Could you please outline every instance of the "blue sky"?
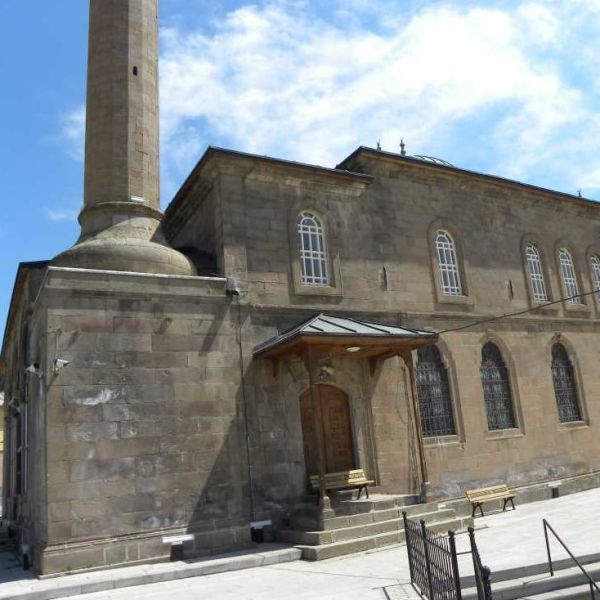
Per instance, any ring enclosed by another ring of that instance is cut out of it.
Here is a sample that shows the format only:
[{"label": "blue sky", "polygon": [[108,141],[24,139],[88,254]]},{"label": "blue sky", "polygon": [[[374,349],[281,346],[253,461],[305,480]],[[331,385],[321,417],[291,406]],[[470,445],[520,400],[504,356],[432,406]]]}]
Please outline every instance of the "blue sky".
[{"label": "blue sky", "polygon": [[[465,0],[444,2],[420,0],[279,0],[247,2],[239,0],[161,0],[162,203],[164,207],[208,144],[333,166],[360,144],[396,151],[401,137],[406,139],[409,153],[439,156],[460,167],[497,174],[571,193],[582,188],[584,196],[600,200],[600,2],[596,0]],[[0,187],[5,215],[0,224],[0,320],[5,318],[18,262],[50,258],[75,242],[79,231],[76,218],[82,199],[84,111],[88,0],[5,0],[0,3],[0,72],[3,92],[0,96]]]}]

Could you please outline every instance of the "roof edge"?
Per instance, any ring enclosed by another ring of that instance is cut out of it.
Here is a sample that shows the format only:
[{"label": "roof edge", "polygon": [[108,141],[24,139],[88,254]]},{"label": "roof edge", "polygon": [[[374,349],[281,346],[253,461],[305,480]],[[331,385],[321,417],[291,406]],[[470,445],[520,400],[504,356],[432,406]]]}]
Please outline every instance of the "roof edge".
[{"label": "roof edge", "polygon": [[343,169],[360,155],[365,154],[391,161],[429,169],[460,174],[483,179],[499,185],[509,185],[544,194],[555,198],[560,197],[567,200],[590,207],[600,208],[600,200],[595,200],[560,191],[499,176],[448,165],[444,165],[426,161],[416,158],[365,146],[360,146],[337,165],[337,169]]},{"label": "roof edge", "polygon": [[309,171],[341,178],[346,179],[362,181],[365,183],[372,183],[374,176],[367,174],[355,172],[344,169],[325,167],[313,164],[261,155],[214,146],[209,145],[201,157],[176,193],[164,212],[165,216],[171,213],[176,207],[197,178],[205,164],[214,156],[227,156],[234,159],[248,159],[267,163],[286,168],[304,171]]},{"label": "roof edge", "polygon": [[[401,329],[411,334],[404,337],[427,338],[437,339],[440,335],[436,332],[428,331],[396,325],[388,325],[384,323],[378,323],[371,321],[364,321],[346,316],[330,315],[322,312],[304,320],[292,327],[280,333],[257,345],[253,349],[253,356],[257,357],[280,345],[290,342],[297,338],[304,337],[320,337],[324,336],[344,338],[344,337],[383,338],[399,338],[403,336],[398,333],[385,332],[381,327],[388,327],[396,329]],[[360,326],[366,325],[371,327],[376,330],[379,329],[380,333],[364,333],[353,331],[347,333],[339,332],[332,332],[322,333],[305,331],[312,323],[321,319],[326,321],[328,318],[337,319],[355,323]]]},{"label": "roof edge", "polygon": [[21,292],[25,277],[28,271],[46,269],[52,261],[46,260],[44,261],[32,261],[19,263],[13,286],[4,332],[1,350],[0,351],[0,365],[4,365],[7,340],[13,324],[14,317],[14,313],[16,309],[17,299]]}]

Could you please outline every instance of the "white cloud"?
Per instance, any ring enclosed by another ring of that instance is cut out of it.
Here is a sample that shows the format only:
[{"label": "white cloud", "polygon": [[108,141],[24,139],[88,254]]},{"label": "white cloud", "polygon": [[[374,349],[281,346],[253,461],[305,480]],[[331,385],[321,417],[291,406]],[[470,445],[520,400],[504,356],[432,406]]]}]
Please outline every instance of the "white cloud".
[{"label": "white cloud", "polygon": [[55,222],[69,222],[71,223],[76,222],[79,211],[75,209],[55,208],[46,208],[46,215],[49,220]]},{"label": "white cloud", "polygon": [[[485,170],[571,191],[586,185],[600,188],[600,133],[599,107],[593,91],[600,89],[600,78],[596,67],[600,51],[599,1],[595,0],[561,0],[487,1],[411,3],[411,10],[399,11],[397,2],[366,0],[335,0],[325,3],[302,0],[266,0],[238,8],[211,25],[210,33],[169,28],[162,30],[161,94],[163,195],[167,200],[209,144],[332,166],[361,144],[374,146],[379,138],[384,149],[397,150],[401,136],[407,139],[409,152],[439,155],[460,166]],[[60,138],[80,157],[83,151],[84,111],[81,107],[66,117]],[[315,8],[329,7],[330,20]]]},{"label": "white cloud", "polygon": [[[384,149],[395,150],[401,136],[408,138],[409,150],[427,152],[444,135],[453,139],[453,149],[471,143],[447,132],[489,111],[498,110],[494,117],[483,124],[488,130],[490,165],[511,176],[524,177],[542,161],[550,160],[561,152],[556,136],[598,125],[583,93],[565,80],[560,57],[548,56],[548,50],[570,52],[561,24],[575,9],[564,0],[539,1],[501,10],[471,3],[467,10],[443,2],[418,11],[406,22],[391,5],[382,5],[390,14],[377,13],[379,22],[386,21],[386,28],[369,31],[369,22],[348,29],[323,21],[306,10],[310,3],[277,2],[247,6],[230,13],[213,34],[194,33],[186,35],[175,29],[164,29],[161,100],[167,171],[184,173],[198,156],[188,157],[175,150],[176,161],[169,160],[173,148],[200,148],[206,143],[227,144],[238,149],[329,165],[333,165],[359,144],[373,145],[380,138]],[[596,136],[588,136],[586,147],[571,147],[571,159],[583,151],[600,151]],[[578,20],[587,5],[578,2]],[[443,157],[459,162],[460,155]],[[558,161],[566,169],[565,156]]]},{"label": "white cloud", "polygon": [[58,144],[65,148],[67,153],[76,160],[82,162],[84,157],[84,145],[85,127],[86,111],[85,106],[82,105],[61,116],[61,126],[58,135],[50,139],[51,142]]}]

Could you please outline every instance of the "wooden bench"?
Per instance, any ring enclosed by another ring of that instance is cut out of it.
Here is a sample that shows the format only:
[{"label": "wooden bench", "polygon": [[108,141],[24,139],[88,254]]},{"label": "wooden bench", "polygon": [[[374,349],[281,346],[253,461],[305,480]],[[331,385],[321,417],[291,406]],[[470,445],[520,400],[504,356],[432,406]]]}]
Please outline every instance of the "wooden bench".
[{"label": "wooden bench", "polygon": [[506,484],[466,491],[466,496],[473,506],[472,514],[473,518],[478,507],[483,517],[484,515],[482,505],[487,502],[498,500],[503,500],[503,510],[506,510],[507,503],[510,502],[512,506],[513,510],[515,510],[514,501],[515,494],[510,490]]},{"label": "wooden bench", "polygon": [[[324,475],[325,490],[331,491],[349,489],[358,489],[358,494],[357,499],[360,499],[363,488],[366,493],[366,497],[369,498],[368,485],[371,485],[375,482],[367,479],[362,469],[352,470],[332,473],[328,473]],[[310,482],[313,489],[319,491],[319,475],[310,475]]]}]

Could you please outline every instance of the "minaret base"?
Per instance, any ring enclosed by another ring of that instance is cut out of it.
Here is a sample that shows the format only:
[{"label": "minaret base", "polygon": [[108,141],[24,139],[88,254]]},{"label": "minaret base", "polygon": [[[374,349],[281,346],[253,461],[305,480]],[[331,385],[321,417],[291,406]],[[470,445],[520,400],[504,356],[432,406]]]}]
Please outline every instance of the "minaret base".
[{"label": "minaret base", "polygon": [[172,275],[196,275],[196,270],[190,261],[181,253],[173,249],[151,241],[133,238],[121,238],[117,240],[92,239],[77,244],[71,248],[55,257],[52,261],[53,266],[100,270]]},{"label": "minaret base", "polygon": [[175,249],[169,247],[160,230],[159,211],[140,206],[136,207],[129,203],[108,203],[89,209],[84,209],[80,216],[82,231],[81,237],[75,245],[53,259],[52,266],[102,270],[174,275],[195,275],[196,271],[190,260]]}]

